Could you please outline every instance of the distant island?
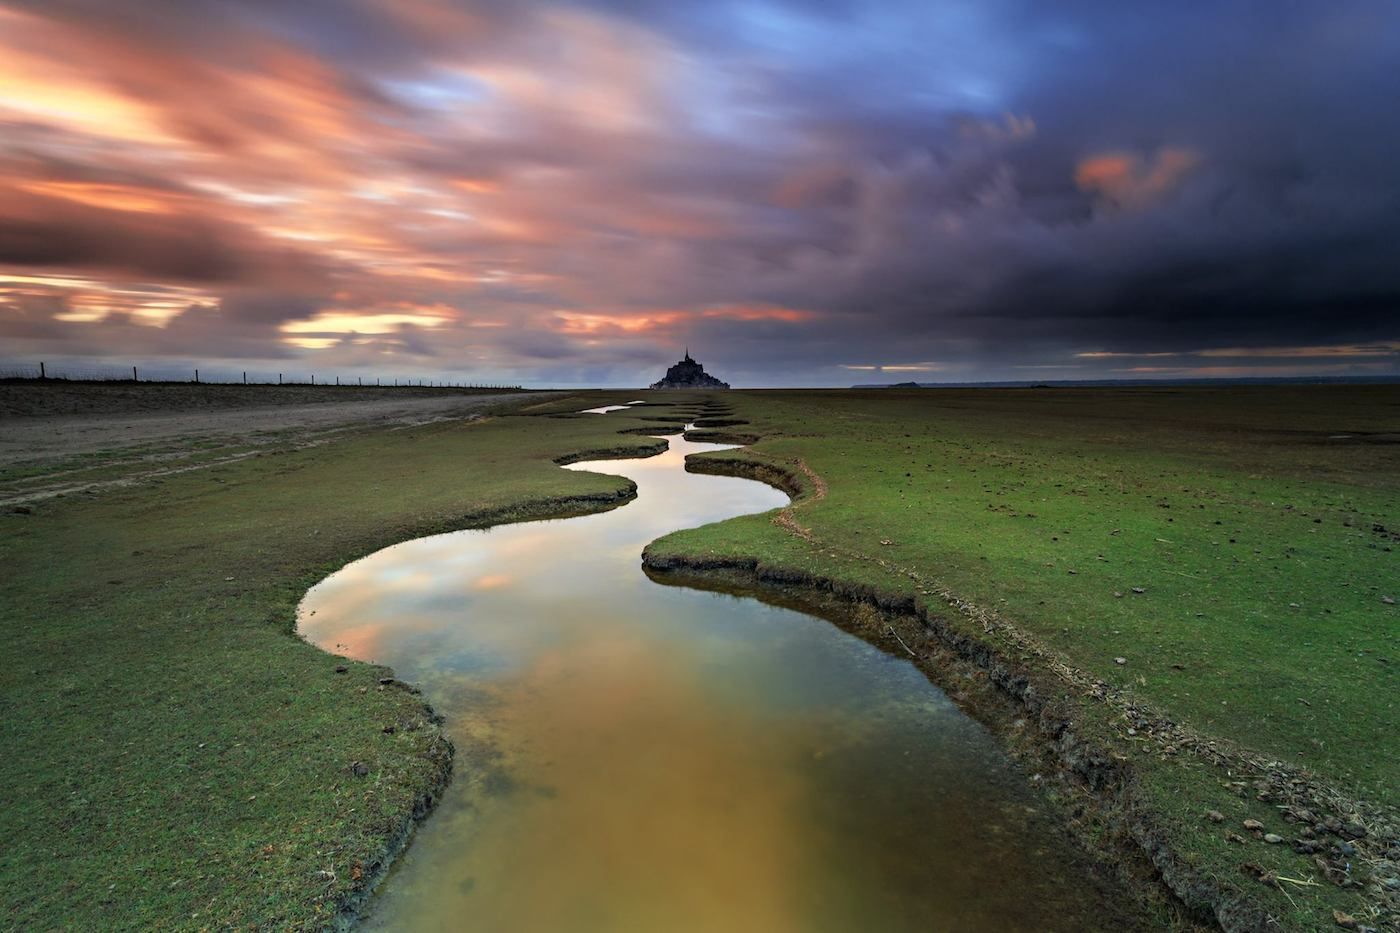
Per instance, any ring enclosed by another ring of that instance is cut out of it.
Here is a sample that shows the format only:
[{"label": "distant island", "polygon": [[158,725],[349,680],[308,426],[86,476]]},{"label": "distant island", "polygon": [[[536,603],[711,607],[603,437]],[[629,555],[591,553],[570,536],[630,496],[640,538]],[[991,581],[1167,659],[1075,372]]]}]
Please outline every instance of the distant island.
[{"label": "distant island", "polygon": [[730,389],[729,384],[713,377],[705,372],[703,365],[692,359],[687,348],[684,358],[669,368],[663,378],[649,387],[653,389]]}]

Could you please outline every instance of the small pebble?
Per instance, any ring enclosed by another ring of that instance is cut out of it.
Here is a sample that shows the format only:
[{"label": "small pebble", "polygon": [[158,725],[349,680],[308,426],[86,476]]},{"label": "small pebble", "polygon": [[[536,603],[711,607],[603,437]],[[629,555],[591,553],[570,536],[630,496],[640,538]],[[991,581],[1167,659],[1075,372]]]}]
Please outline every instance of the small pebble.
[{"label": "small pebble", "polygon": [[1209,820],[1214,823],[1219,823],[1224,821],[1225,817],[1221,812],[1214,810],[1210,810],[1206,815]]},{"label": "small pebble", "polygon": [[1268,833],[1263,838],[1266,843],[1273,844],[1278,844],[1283,842],[1284,838],[1278,834]]},{"label": "small pebble", "polygon": [[1114,662],[1119,665],[1124,665],[1127,663],[1127,659],[1124,657],[1115,657]]}]

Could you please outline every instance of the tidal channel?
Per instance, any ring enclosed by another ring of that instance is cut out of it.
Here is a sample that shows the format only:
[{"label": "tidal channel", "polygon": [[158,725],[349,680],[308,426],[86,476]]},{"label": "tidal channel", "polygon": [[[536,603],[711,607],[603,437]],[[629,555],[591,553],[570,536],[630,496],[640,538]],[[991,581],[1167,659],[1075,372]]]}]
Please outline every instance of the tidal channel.
[{"label": "tidal channel", "polygon": [[637,499],[607,513],[438,535],[396,545],[348,565],[309,591],[300,609],[300,633],[329,652],[389,665],[442,713],[458,749],[453,783],[378,893],[364,921],[368,929],[519,931],[1075,931],[1131,927],[1113,908],[1017,764],[917,669],[816,617],[747,598],[658,584],[643,574],[639,557],[646,543],[671,531],[784,506],[787,496],[759,482],[685,472],[685,455],[723,447],[672,437],[668,452],[651,458],[579,463],[568,468],[626,475],[638,484]]}]

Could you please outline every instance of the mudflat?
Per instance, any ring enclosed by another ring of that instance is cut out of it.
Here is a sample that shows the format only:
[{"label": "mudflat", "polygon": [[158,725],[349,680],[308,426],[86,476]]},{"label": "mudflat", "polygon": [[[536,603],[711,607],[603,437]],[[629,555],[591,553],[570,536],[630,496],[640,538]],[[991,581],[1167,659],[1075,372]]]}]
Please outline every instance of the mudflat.
[{"label": "mudflat", "polygon": [[58,492],[77,492],[98,483],[129,480],[132,476],[224,461],[273,444],[318,442],[330,433],[368,426],[390,427],[478,417],[489,409],[522,401],[533,393],[406,387],[381,387],[32,383],[0,386],[0,501],[42,498]]}]

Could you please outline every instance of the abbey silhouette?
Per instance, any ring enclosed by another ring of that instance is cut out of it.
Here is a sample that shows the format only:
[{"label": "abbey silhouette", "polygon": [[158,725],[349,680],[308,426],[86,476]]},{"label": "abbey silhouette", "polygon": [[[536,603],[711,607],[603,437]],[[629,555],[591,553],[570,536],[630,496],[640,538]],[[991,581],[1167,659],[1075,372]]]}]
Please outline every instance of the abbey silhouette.
[{"label": "abbey silhouette", "polygon": [[730,385],[706,373],[702,364],[692,359],[687,348],[683,359],[669,368],[662,379],[651,385],[650,389],[728,389]]}]

